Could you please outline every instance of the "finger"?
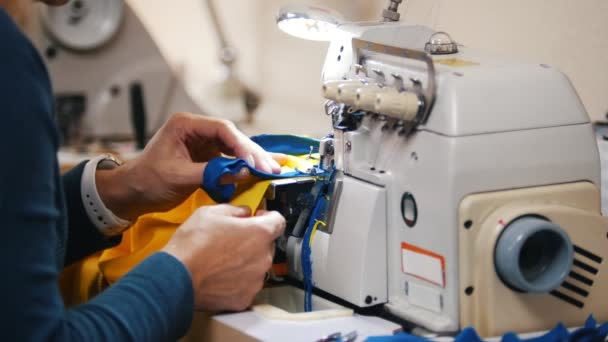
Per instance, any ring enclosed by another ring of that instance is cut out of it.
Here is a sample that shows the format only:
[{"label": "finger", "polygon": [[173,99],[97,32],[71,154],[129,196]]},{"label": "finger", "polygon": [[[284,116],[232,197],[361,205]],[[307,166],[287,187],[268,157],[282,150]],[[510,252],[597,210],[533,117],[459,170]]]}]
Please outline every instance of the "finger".
[{"label": "finger", "polygon": [[261,216],[265,215],[268,211],[263,209],[259,209],[258,211],[257,209],[255,216]]},{"label": "finger", "polygon": [[252,156],[255,161],[255,168],[261,171],[268,173],[273,173],[273,172],[272,161],[271,163],[272,158],[268,155],[269,154],[260,148],[253,148],[253,152]]},{"label": "finger", "polygon": [[281,165],[275,160],[270,155],[270,164],[272,172],[272,173],[276,174],[281,173]]},{"label": "finger", "polygon": [[284,165],[288,162],[289,156],[285,154],[281,153],[275,153],[269,152],[269,154],[273,160],[274,161],[278,164],[280,165],[278,166]]},{"label": "finger", "polygon": [[257,216],[252,217],[251,220],[256,221],[257,225],[268,231],[270,233],[272,240],[274,240],[282,235],[284,231],[286,224],[284,217],[275,211],[271,211],[267,212],[264,212]]},{"label": "finger", "polygon": [[287,157],[286,155],[276,153],[272,153],[264,151],[263,151],[265,160],[269,166],[270,170],[269,172],[276,174],[280,173],[281,171],[281,165],[276,159],[275,161],[275,157],[278,158],[284,162],[286,161]]},{"label": "finger", "polygon": [[245,160],[253,167],[262,171],[269,173],[280,173],[280,168],[272,159],[270,155],[236,128],[232,122],[225,120],[214,118],[199,116],[187,113],[183,113],[180,117],[181,120],[188,120],[187,125],[180,121],[179,126],[185,131],[187,136],[193,136],[200,140],[217,139],[238,158]]},{"label": "finger", "polygon": [[179,170],[179,174],[181,174],[182,180],[174,180],[178,183],[188,185],[193,187],[192,191],[193,191],[202,184],[203,177],[207,164],[206,162],[202,163],[196,163],[188,161],[178,164]]},{"label": "finger", "polygon": [[247,183],[255,179],[247,167],[243,167],[235,174],[224,174],[220,179],[220,185],[234,184],[238,184]]},{"label": "finger", "polygon": [[219,140],[229,150],[233,152],[235,156],[245,160],[254,166],[255,162],[253,156],[255,147],[261,149],[258,145],[254,143],[236,128],[234,124],[227,120],[191,114],[192,113],[182,113],[178,117],[176,125],[179,126],[180,132],[184,133],[182,138],[186,138],[190,137],[199,140]]},{"label": "finger", "polygon": [[216,205],[208,207],[208,210],[212,211],[213,214],[222,216],[226,216],[237,217],[242,218],[251,216],[251,209],[246,206],[235,206],[227,204],[219,204],[221,205]]}]

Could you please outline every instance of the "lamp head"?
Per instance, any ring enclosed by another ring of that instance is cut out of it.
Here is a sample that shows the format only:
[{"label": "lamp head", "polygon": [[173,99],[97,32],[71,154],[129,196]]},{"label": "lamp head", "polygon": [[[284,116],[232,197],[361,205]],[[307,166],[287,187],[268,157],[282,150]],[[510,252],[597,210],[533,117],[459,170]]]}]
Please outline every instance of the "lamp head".
[{"label": "lamp head", "polygon": [[290,5],[280,9],[276,22],[279,28],[283,31],[293,36],[304,39],[319,41],[330,41],[337,27],[342,24],[343,20],[342,16],[335,11],[318,7],[298,5]]}]

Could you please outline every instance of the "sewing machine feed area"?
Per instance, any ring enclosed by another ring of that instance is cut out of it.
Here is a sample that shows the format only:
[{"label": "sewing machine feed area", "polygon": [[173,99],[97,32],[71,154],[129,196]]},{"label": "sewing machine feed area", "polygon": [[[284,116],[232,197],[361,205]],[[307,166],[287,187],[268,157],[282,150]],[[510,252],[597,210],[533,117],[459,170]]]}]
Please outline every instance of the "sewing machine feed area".
[{"label": "sewing machine feed area", "polygon": [[511,330],[520,333],[549,330],[562,321],[568,326],[581,326],[591,313],[600,321],[608,320],[608,300],[602,290],[608,286],[605,267],[607,222],[600,212],[600,165],[594,133],[587,114],[568,78],[554,67],[541,64],[521,64],[490,57],[453,43],[448,35],[422,26],[394,23],[341,24],[332,37],[322,74],[326,113],[332,117],[332,131],[320,144],[320,166],[332,175],[328,190],[322,194],[328,199],[318,221],[323,222],[311,235],[291,234],[284,245],[290,276],[305,281],[306,246],[309,250],[313,286],[358,307],[382,306],[395,317],[433,332],[450,334],[472,325],[482,337],[499,336]]}]

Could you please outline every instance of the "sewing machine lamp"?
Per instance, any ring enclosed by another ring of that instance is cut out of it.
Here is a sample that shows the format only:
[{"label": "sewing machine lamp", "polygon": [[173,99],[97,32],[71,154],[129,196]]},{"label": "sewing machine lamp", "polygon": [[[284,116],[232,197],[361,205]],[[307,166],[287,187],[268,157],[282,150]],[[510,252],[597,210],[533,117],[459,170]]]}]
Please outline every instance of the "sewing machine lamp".
[{"label": "sewing machine lamp", "polygon": [[276,21],[279,28],[286,33],[299,38],[316,41],[331,41],[333,34],[337,27],[343,23],[343,19],[341,15],[335,11],[328,9],[318,7],[295,5],[292,5],[281,8]]},{"label": "sewing machine lamp", "polygon": [[42,13],[42,21],[45,29],[52,39],[62,46],[73,50],[82,51],[87,51],[99,48],[111,40],[119,32],[124,15],[124,0],[71,0],[66,5],[58,7],[43,6],[41,9]]}]

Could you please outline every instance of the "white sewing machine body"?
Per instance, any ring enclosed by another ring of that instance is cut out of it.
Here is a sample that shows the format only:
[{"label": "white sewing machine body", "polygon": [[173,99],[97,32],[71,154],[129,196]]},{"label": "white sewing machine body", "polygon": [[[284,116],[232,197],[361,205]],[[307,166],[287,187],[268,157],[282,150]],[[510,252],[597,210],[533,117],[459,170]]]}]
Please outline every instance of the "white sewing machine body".
[{"label": "white sewing machine body", "polygon": [[[409,133],[402,135],[403,121],[379,112],[366,111],[352,128],[335,127],[333,131],[333,160],[337,174],[326,227],[317,231],[311,244],[314,285],[318,288],[360,307],[382,305],[394,315],[435,332],[455,332],[472,324],[482,336],[495,336],[510,331],[524,332],[550,329],[560,321],[572,326],[581,325],[590,313],[600,320],[608,320],[607,297],[600,289],[607,289],[608,280],[598,263],[579,253],[590,252],[601,261],[608,256],[606,245],[607,224],[600,214],[600,163],[593,130],[583,106],[567,77],[553,67],[537,64],[519,64],[495,60],[461,46],[457,54],[432,56],[435,68],[436,93],[428,117]],[[340,26],[329,47],[322,76],[324,82],[351,82],[382,83],[381,88],[416,89],[410,78],[428,87],[428,70],[418,61],[382,53],[382,46],[424,51],[426,43],[435,32],[428,28],[396,22],[351,24]],[[502,230],[517,218],[528,215],[538,216],[560,225],[566,231],[575,247],[573,272],[592,280],[591,285],[566,278],[576,289],[560,287],[550,294],[515,291],[503,283],[495,270],[494,250]],[[290,236],[287,249],[289,269],[292,275],[301,279],[301,239]],[[580,261],[596,270],[594,275],[580,268]],[[368,51],[361,42],[380,44]],[[356,104],[347,116],[361,109]],[[342,101],[328,96],[337,106]]]}]

